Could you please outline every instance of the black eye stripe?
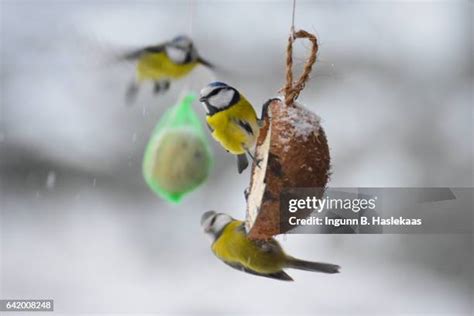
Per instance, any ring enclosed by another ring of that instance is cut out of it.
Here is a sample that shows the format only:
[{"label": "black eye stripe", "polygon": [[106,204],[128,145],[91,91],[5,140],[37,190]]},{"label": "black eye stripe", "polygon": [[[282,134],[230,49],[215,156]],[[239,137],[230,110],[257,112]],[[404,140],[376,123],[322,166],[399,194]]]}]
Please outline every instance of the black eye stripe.
[{"label": "black eye stripe", "polygon": [[211,221],[210,226],[213,226],[214,222],[215,224],[216,218],[218,216],[214,216]]},{"label": "black eye stripe", "polygon": [[216,89],[215,89],[209,93],[206,97],[207,98],[209,98],[215,95],[220,91],[223,89],[218,89],[220,88]]},{"label": "black eye stripe", "polygon": [[[237,103],[240,99],[240,95],[237,90],[233,89],[231,90],[234,90],[234,95],[230,103],[231,105]],[[212,91],[206,96],[204,97],[207,99],[217,94],[222,90],[227,89],[225,88],[218,88]]]}]

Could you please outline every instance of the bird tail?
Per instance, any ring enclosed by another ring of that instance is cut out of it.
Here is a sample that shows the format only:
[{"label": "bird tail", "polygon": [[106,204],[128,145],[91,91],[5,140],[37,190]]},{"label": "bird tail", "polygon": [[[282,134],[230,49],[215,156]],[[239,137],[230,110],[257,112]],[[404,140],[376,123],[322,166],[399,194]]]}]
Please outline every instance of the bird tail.
[{"label": "bird tail", "polygon": [[197,60],[200,64],[207,67],[211,69],[215,68],[215,66],[206,60],[199,56]]},{"label": "bird tail", "polygon": [[130,51],[125,53],[120,56],[120,59],[128,61],[132,61],[137,59],[143,54],[144,50],[142,49],[137,49],[139,50]]},{"label": "bird tail", "polygon": [[340,266],[332,264],[316,262],[307,261],[298,259],[291,257],[288,258],[287,266],[288,268],[292,268],[302,270],[318,272],[327,273],[339,273]]},{"label": "bird tail", "polygon": [[243,172],[248,166],[248,160],[245,153],[243,154],[237,155],[238,172],[239,174]]}]

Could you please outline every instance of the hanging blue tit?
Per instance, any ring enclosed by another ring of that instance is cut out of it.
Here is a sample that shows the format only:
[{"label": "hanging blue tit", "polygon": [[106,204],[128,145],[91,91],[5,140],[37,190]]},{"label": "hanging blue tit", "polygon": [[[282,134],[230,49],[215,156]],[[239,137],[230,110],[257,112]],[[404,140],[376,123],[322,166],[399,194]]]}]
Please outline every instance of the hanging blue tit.
[{"label": "hanging blue tit", "polygon": [[[213,137],[217,141],[230,153],[236,155],[238,171],[240,173],[248,167],[247,153],[255,162],[255,157],[249,152],[253,149],[259,134],[260,128],[263,123],[258,117],[251,103],[236,89],[222,82],[213,82],[202,89],[200,93],[200,102],[202,102],[206,111],[206,121]],[[262,111],[266,111],[269,101],[263,107]],[[257,165],[260,164],[256,161]]]},{"label": "hanging blue tit", "polygon": [[212,153],[200,120],[191,105],[197,96],[193,93],[188,93],[181,101],[167,111],[158,123],[153,132],[146,148],[142,167],[144,179],[152,191],[169,202],[180,202],[184,195],[192,191],[205,181],[210,171],[212,163]]},{"label": "hanging blue tit", "polygon": [[187,75],[199,64],[212,68],[214,67],[199,55],[192,40],[186,36],[176,36],[173,40],[154,46],[146,47],[130,53],[124,56],[124,59],[129,60],[136,61],[137,82],[133,82],[127,91],[127,102],[130,103],[134,100],[138,91],[138,85],[144,81],[154,81],[154,93],[166,92],[169,89],[171,80],[179,79]]}]

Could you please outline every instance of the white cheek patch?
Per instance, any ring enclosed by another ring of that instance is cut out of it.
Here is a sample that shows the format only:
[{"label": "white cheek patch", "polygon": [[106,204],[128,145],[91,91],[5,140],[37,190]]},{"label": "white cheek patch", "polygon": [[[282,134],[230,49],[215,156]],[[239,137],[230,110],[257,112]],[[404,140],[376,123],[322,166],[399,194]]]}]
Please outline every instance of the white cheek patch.
[{"label": "white cheek patch", "polygon": [[229,106],[234,96],[235,92],[232,90],[221,90],[220,92],[215,95],[210,97],[208,101],[211,105],[219,109],[225,108],[225,107]]},{"label": "white cheek patch", "polygon": [[223,214],[218,214],[212,227],[212,231],[216,233],[216,234],[220,232],[226,225],[232,221],[232,219],[230,216]]},{"label": "white cheek patch", "polygon": [[184,63],[184,62],[186,58],[186,52],[183,50],[175,47],[169,46],[167,46],[166,48],[166,52],[167,56],[174,62],[177,63]]},{"label": "white cheek patch", "polygon": [[212,218],[211,216],[210,218],[209,218],[201,224],[202,229],[205,231],[207,230],[208,231],[211,225],[210,225]]}]

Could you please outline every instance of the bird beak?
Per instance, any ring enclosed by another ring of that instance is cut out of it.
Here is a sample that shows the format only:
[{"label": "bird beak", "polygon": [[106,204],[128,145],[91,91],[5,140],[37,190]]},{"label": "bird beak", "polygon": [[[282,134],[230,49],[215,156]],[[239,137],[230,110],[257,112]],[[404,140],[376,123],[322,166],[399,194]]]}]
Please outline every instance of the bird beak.
[{"label": "bird beak", "polygon": [[200,97],[199,100],[201,102],[205,102],[206,100],[206,98],[204,97]]}]

